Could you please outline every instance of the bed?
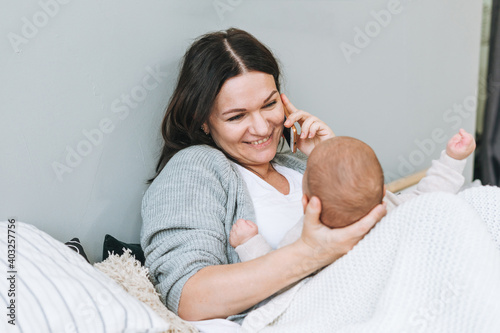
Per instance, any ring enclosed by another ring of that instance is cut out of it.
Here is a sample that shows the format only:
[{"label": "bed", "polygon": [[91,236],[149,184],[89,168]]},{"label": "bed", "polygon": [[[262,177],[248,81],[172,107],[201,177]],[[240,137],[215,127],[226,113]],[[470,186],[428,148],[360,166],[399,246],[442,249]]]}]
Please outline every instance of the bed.
[{"label": "bed", "polygon": [[[131,250],[124,250],[122,255],[112,254],[105,261],[91,265],[86,259],[83,251],[76,252],[74,245],[62,243],[34,226],[20,221],[9,220],[0,223],[0,260],[6,269],[7,278],[0,279],[0,303],[6,311],[8,320],[1,320],[1,332],[181,332],[237,332],[239,326],[226,320],[218,320],[195,322],[185,322],[164,307],[147,276],[147,271],[134,256]],[[426,174],[424,170],[418,173],[389,184],[388,188],[394,192],[398,192],[417,183]]]}]

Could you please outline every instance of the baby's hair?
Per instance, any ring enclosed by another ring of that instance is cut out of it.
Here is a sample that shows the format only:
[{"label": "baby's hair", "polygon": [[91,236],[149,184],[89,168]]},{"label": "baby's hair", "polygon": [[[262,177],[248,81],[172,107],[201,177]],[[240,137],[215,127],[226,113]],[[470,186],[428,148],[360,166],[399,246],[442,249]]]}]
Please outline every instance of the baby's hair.
[{"label": "baby's hair", "polygon": [[309,197],[318,196],[322,204],[321,222],[331,227],[343,227],[355,222],[368,213],[372,208],[381,203],[384,195],[384,178],[382,168],[373,150],[365,143],[357,139],[349,137],[335,137],[319,144],[309,156],[305,177],[305,194]]}]

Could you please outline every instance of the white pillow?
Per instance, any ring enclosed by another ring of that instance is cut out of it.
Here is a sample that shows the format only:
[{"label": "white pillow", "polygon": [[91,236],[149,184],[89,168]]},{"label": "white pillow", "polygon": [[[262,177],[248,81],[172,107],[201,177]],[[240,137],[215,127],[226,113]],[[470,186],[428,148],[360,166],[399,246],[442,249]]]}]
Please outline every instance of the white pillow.
[{"label": "white pillow", "polygon": [[[161,332],[169,329],[169,324],[162,319],[146,305],[130,295],[111,279],[85,261],[83,257],[52,237],[33,226],[22,222],[0,222],[0,266],[4,268],[0,280],[0,301],[1,315],[0,332],[59,332],[63,333],[136,332]],[[9,324],[11,310],[7,308],[14,299],[15,326]],[[10,284],[9,277],[13,277],[15,281],[15,288]],[[15,242],[15,259],[13,262],[13,246]],[[8,273],[13,270],[17,273]]]}]

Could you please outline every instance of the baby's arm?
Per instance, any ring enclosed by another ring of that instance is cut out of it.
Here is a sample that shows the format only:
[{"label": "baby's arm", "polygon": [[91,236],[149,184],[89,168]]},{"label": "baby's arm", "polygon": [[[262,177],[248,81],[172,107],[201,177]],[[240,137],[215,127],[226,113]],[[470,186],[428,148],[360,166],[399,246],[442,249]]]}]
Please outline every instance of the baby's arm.
[{"label": "baby's arm", "polygon": [[229,241],[231,246],[234,247],[239,256],[241,261],[243,262],[251,260],[266,254],[272,251],[272,247],[266,242],[262,235],[258,234],[258,228],[256,224],[248,220],[238,219],[232,227],[230,234]]},{"label": "baby's arm", "polygon": [[475,150],[475,142],[473,137],[462,128],[458,134],[454,135],[448,142],[446,150],[441,152],[441,156],[438,160],[434,160],[426,175],[418,184],[415,190],[409,193],[395,195],[388,191],[385,199],[388,203],[396,206],[415,197],[424,193],[439,191],[453,193],[457,193],[462,186],[465,180],[462,174],[466,163],[466,158]]}]

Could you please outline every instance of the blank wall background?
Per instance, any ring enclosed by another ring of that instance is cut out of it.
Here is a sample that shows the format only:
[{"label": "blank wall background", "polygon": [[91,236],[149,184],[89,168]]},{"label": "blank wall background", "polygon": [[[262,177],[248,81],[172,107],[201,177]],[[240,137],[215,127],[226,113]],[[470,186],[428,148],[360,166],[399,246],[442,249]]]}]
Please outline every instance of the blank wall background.
[{"label": "blank wall background", "polygon": [[[20,2],[2,1],[0,44],[0,131],[0,220],[13,218],[33,224],[62,241],[79,236],[92,261],[100,260],[104,234],[109,233],[126,242],[138,242],[141,223],[140,206],[146,179],[152,175],[160,147],[159,125],[176,80],[180,58],[194,38],[204,33],[234,26],[247,30],[269,46],[281,61],[284,77],[284,90],[296,106],[317,115],[331,126],[337,134],[357,137],[369,143],[379,155],[388,181],[425,168],[446,144],[442,141],[462,127],[472,132],[475,126],[475,106],[480,40],[481,2],[468,0],[368,1],[247,1],[230,0],[152,1],[111,0],[103,1],[32,0]],[[471,165],[467,165],[467,179],[471,180]]]}]

